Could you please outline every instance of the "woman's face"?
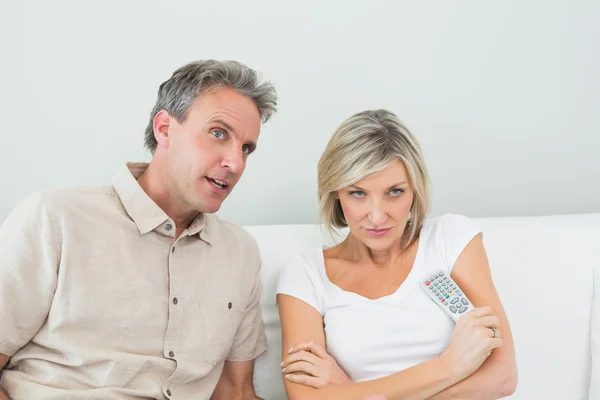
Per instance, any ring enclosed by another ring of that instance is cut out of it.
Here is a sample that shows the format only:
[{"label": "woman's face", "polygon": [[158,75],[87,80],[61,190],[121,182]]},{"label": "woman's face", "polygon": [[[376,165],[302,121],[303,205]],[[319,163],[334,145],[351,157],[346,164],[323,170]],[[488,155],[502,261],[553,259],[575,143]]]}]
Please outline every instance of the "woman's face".
[{"label": "woman's face", "polygon": [[362,242],[373,251],[385,251],[400,241],[409,217],[409,212],[413,202],[414,192],[407,170],[401,161],[393,161],[383,171],[372,175],[344,189],[337,192],[345,218],[351,233],[354,237]]}]

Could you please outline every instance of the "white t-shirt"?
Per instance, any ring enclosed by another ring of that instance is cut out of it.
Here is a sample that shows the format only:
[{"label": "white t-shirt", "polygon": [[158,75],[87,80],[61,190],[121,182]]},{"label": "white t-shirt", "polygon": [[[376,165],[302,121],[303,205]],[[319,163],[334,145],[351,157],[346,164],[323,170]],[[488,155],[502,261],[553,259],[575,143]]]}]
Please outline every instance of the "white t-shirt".
[{"label": "white t-shirt", "polygon": [[326,274],[322,247],[300,253],[288,261],[280,275],[277,292],[295,297],[312,306],[323,316],[327,350],[353,381],[364,381],[387,376],[438,356],[448,347],[455,323],[432,301],[419,286],[420,281],[430,274],[439,269],[450,273],[456,260],[469,242],[480,232],[470,219],[460,215],[446,214],[427,220],[422,228],[414,264],[406,279],[394,294],[372,300],[352,292],[345,291],[331,282]]}]

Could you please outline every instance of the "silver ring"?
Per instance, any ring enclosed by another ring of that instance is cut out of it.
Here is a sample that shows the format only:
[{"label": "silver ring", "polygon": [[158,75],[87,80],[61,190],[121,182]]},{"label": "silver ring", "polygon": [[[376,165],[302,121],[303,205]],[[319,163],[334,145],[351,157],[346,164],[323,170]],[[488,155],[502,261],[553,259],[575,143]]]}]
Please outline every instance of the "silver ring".
[{"label": "silver ring", "polygon": [[497,337],[496,336],[496,329],[494,327],[490,327],[491,330],[492,328],[493,334],[493,338]]}]

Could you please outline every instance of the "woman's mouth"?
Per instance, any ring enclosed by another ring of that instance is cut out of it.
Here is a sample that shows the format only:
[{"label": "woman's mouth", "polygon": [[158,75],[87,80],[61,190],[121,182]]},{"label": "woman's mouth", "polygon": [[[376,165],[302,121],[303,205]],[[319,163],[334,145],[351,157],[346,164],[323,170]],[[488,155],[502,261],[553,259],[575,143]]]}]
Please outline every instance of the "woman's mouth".
[{"label": "woman's mouth", "polygon": [[386,235],[391,229],[392,228],[388,228],[384,229],[365,229],[371,236],[376,237],[382,237]]}]

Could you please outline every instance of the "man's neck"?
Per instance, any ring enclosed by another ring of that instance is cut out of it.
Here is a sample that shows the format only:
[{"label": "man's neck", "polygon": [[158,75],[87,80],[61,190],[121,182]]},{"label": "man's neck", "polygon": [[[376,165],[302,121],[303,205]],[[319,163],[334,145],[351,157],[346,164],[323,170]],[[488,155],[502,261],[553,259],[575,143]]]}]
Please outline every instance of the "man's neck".
[{"label": "man's neck", "polygon": [[176,237],[179,237],[181,233],[185,230],[200,213],[184,205],[185,203],[172,195],[175,191],[171,189],[169,181],[164,174],[161,173],[159,168],[156,168],[151,162],[145,171],[137,180],[141,187],[150,198],[174,221],[176,228]]}]

